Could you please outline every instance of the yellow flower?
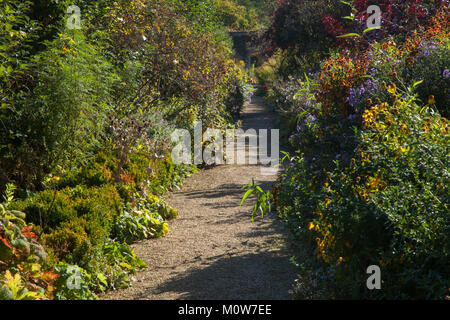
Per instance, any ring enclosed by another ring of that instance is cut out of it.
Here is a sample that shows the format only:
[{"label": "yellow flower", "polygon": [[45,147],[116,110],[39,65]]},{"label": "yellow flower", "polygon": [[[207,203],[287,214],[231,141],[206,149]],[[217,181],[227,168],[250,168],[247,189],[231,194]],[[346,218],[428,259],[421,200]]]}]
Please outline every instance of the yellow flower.
[{"label": "yellow flower", "polygon": [[393,85],[389,85],[388,90],[389,93],[394,94],[396,93],[397,89],[395,84],[391,84]]},{"label": "yellow flower", "polygon": [[408,149],[404,147],[400,147],[400,152],[404,152],[403,153],[407,151]]},{"label": "yellow flower", "polygon": [[339,264],[344,261],[343,257],[339,257],[337,263],[338,264]]},{"label": "yellow flower", "polygon": [[404,124],[401,125],[400,132],[403,132],[407,134],[409,133],[408,126],[407,128],[406,124],[402,123]]},{"label": "yellow flower", "polygon": [[66,54],[71,53],[71,50],[66,47],[63,47],[62,52],[63,50],[63,54]]},{"label": "yellow flower", "polygon": [[326,200],[325,198],[325,205],[328,206],[331,202],[331,200],[327,198]]},{"label": "yellow flower", "polygon": [[308,228],[310,230],[312,230],[315,226],[312,221],[311,223],[310,221]]},{"label": "yellow flower", "polygon": [[430,95],[428,100],[428,104],[435,104],[436,103],[434,95]]},{"label": "yellow flower", "polygon": [[165,221],[163,224],[163,229],[162,231],[164,236],[167,235],[167,234],[169,231],[168,225]]}]

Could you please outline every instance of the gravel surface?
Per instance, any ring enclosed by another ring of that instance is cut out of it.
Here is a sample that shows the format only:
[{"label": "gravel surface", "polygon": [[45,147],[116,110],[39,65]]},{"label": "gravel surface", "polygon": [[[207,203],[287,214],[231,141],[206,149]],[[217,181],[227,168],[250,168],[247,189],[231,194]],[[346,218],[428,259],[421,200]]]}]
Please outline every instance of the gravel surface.
[{"label": "gravel surface", "polygon": [[[186,179],[181,189],[166,196],[167,202],[179,212],[178,218],[169,222],[170,233],[165,238],[148,240],[137,243],[132,246],[138,256],[148,264],[149,268],[139,272],[129,288],[108,292],[99,298],[104,299],[158,299],[162,300],[183,299],[211,299],[215,300],[230,299],[290,299],[289,292],[296,275],[294,266],[289,262],[290,252],[287,239],[287,232],[280,221],[271,216],[262,219],[258,216],[251,222],[251,201],[239,207],[241,197],[245,191],[240,190],[243,185],[251,182],[252,178],[267,191],[277,179],[276,175],[262,176],[259,165],[232,165],[228,164],[202,170]],[[269,129],[276,124],[277,116],[266,107],[260,97],[253,97],[253,101],[244,108],[242,120],[242,128]]]}]

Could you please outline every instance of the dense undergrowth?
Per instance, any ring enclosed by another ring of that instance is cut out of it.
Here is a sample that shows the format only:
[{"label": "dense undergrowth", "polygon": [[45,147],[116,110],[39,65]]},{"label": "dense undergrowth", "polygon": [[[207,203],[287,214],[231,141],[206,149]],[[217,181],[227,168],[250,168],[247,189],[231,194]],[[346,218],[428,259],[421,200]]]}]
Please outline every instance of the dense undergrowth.
[{"label": "dense undergrowth", "polygon": [[[201,119],[204,128],[211,127],[222,129],[233,127],[245,97],[244,86],[247,77],[241,66],[233,60],[230,40],[213,6],[201,1],[156,0],[110,1],[28,1],[4,0],[0,4],[0,192],[6,196],[0,208],[0,299],[96,299],[96,294],[129,285],[132,274],[147,266],[133,252],[128,244],[139,240],[164,236],[168,231],[167,220],[177,217],[177,210],[167,205],[163,198],[165,192],[179,186],[183,178],[194,171],[195,167],[173,164],[170,156],[172,145],[169,137],[175,128],[191,129],[193,122]],[[80,29],[68,28],[73,18],[73,4],[80,8],[81,18]]]},{"label": "dense undergrowth", "polygon": [[[293,291],[296,298],[441,299],[448,297],[450,285],[449,249],[450,220],[449,211],[449,131],[448,127],[450,75],[449,7],[447,1],[380,1],[383,13],[381,29],[363,33],[368,1],[351,1],[352,7],[347,7],[347,19],[341,19],[342,6],[326,1],[314,2],[315,10],[299,1],[282,1],[275,13],[274,23],[267,33],[273,50],[271,56],[257,71],[267,100],[277,106],[282,118],[282,134],[296,152],[285,157],[285,171],[273,192],[278,213],[286,223],[301,248],[296,261],[300,274]],[[381,290],[369,290],[366,285],[367,269],[371,264],[381,267]],[[311,15],[321,15],[322,26],[304,19],[293,21],[304,10]],[[301,45],[314,39],[315,47]],[[360,34],[346,37],[338,37],[351,32]]]}]

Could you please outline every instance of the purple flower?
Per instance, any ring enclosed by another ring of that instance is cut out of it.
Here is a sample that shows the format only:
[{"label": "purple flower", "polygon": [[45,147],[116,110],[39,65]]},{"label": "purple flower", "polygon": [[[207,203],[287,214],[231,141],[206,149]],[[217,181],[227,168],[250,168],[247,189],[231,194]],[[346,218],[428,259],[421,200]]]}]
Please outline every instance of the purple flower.
[{"label": "purple flower", "polygon": [[348,116],[347,119],[352,122],[355,122],[357,119],[357,114],[352,114]]},{"label": "purple flower", "polygon": [[364,94],[365,90],[364,86],[361,85],[359,92],[360,97],[362,94]]},{"label": "purple flower", "polygon": [[361,85],[360,87],[356,89],[354,88],[350,88],[349,93],[349,98],[348,96],[347,101],[352,107],[356,107],[361,99],[362,96],[366,93],[370,95],[378,88],[377,84],[378,80],[376,80],[368,79],[365,83],[365,85]]},{"label": "purple flower", "polygon": [[443,77],[446,78],[450,78],[450,70],[449,69],[445,69],[443,73]]},{"label": "purple flower", "polygon": [[311,114],[306,118],[305,122],[312,123],[316,122],[316,118],[312,115]]},{"label": "purple flower", "polygon": [[348,96],[347,101],[352,107],[354,107],[358,104],[359,100],[358,97],[359,99],[358,93],[354,88],[350,88],[349,98]]}]

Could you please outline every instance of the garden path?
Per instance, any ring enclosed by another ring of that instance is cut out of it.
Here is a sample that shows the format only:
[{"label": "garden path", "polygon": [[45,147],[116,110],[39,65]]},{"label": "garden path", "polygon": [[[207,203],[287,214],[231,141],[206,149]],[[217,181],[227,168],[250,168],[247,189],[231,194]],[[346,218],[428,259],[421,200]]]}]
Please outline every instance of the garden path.
[{"label": "garden path", "polygon": [[[265,217],[255,216],[255,222],[251,222],[251,200],[239,207],[241,197],[245,191],[240,189],[243,185],[251,182],[252,178],[267,191],[277,179],[276,175],[262,176],[259,165],[245,165],[221,165],[200,171],[187,178],[180,190],[167,195],[166,200],[170,205],[178,210],[178,218],[169,222],[170,233],[165,238],[148,240],[137,243],[132,246],[138,256],[148,264],[148,269],[139,272],[129,288],[109,292],[101,296],[102,299],[192,299],[196,300],[207,299],[219,300],[226,299],[289,299],[289,290],[296,276],[294,266],[289,262],[290,250],[287,244],[287,232],[282,223],[273,216]],[[277,115],[266,106],[262,98],[254,96],[251,102],[245,106],[242,115],[242,128],[272,129],[277,122]]]}]

